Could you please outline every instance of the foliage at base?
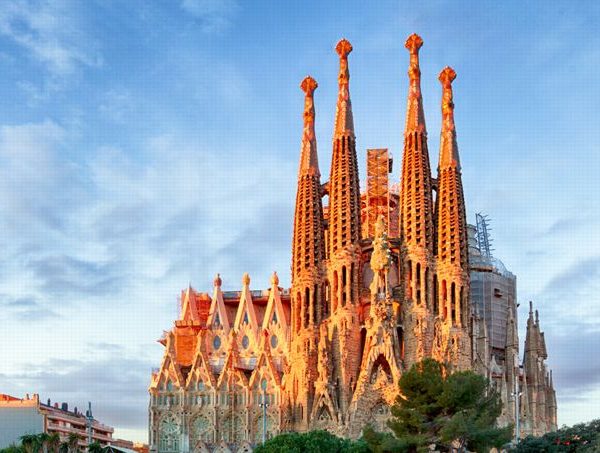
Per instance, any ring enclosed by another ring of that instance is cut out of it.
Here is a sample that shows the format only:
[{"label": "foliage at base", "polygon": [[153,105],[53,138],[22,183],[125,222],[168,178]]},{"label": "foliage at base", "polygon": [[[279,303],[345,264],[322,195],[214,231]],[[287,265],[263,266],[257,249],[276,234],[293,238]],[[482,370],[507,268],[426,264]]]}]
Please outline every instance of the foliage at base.
[{"label": "foliage at base", "polygon": [[365,442],[352,440],[338,437],[326,431],[312,431],[305,433],[287,433],[281,434],[269,440],[263,445],[257,446],[254,451],[257,453],[305,453],[365,453],[370,452]]},{"label": "foliage at base", "polygon": [[575,452],[587,453],[600,452],[600,418],[587,423],[583,423],[568,427],[564,426],[555,432],[548,433],[540,437],[529,436],[521,441],[517,447],[511,451],[518,453],[529,453],[546,452],[550,453]]},{"label": "foliage at base", "polygon": [[426,359],[412,366],[410,370],[401,377],[399,384],[400,394],[391,410],[392,418],[387,422],[394,435],[378,433],[369,428],[365,429],[363,435],[371,450],[376,453],[429,451],[431,446],[440,451],[449,451],[453,448],[475,451],[488,451],[492,447],[501,447],[510,441],[512,434],[512,426],[498,428],[495,423],[502,409],[499,395],[490,387],[486,378],[471,371],[464,371],[448,374],[443,364],[431,359]]}]

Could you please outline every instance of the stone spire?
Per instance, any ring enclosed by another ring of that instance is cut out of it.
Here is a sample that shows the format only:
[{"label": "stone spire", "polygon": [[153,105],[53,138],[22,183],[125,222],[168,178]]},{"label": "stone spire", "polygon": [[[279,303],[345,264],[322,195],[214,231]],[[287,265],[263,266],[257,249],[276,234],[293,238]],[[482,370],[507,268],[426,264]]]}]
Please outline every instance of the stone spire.
[{"label": "stone spire", "polygon": [[335,120],[334,135],[334,139],[346,135],[354,137],[354,127],[352,110],[349,92],[349,83],[350,75],[348,65],[348,56],[353,49],[349,41],[344,38],[338,42],[335,49],[340,57],[340,66],[338,78],[339,89]]},{"label": "stone spire", "polygon": [[314,285],[320,285],[323,278],[323,263],[325,256],[324,226],[321,191],[320,177],[314,128],[315,114],[313,94],[318,85],[312,77],[308,76],[302,82],[300,86],[305,94],[304,111],[303,115],[304,123],[302,139],[295,214],[292,253],[292,287],[300,297],[295,300],[293,310],[293,327],[296,332],[303,326],[316,322],[319,317],[320,303],[320,291]]},{"label": "stone spire", "polygon": [[442,125],[438,174],[437,220],[438,234],[437,249],[438,261],[443,262],[464,270],[468,269],[467,255],[468,251],[468,243],[464,200],[453,111],[454,107],[452,89],[452,82],[456,77],[455,71],[451,67],[446,67],[440,72],[439,79],[443,87],[442,102]]},{"label": "stone spire", "polygon": [[403,272],[406,302],[403,306],[404,316],[407,321],[404,339],[405,360],[408,367],[413,363],[419,361],[430,354],[433,342],[434,318],[434,235],[432,182],[422,98],[420,85],[419,50],[423,43],[420,36],[413,34],[404,43],[410,54],[409,71],[409,87],[405,128],[401,180],[400,203],[400,233],[406,253]]},{"label": "stone spire", "polygon": [[409,79],[409,91],[405,129],[407,131],[420,131],[426,133],[424,113],[420,84],[421,73],[419,65],[419,50],[423,44],[422,38],[416,34],[412,34],[407,39],[404,46],[409,50],[410,56],[410,60],[408,73]]},{"label": "stone spire", "polygon": [[441,319],[451,332],[450,336],[452,344],[459,344],[460,357],[455,356],[452,361],[454,366],[460,369],[470,366],[471,357],[463,353],[468,350],[470,317],[468,299],[470,283],[469,278],[467,229],[465,207],[453,115],[454,106],[452,98],[452,82],[456,77],[455,71],[449,67],[445,67],[438,77],[442,85],[442,125],[438,171],[438,192],[436,200],[437,256],[437,276],[440,283],[439,311]]},{"label": "stone spire", "polygon": [[401,229],[407,248],[416,252],[433,254],[434,231],[433,222],[433,203],[430,164],[427,143],[427,138],[420,84],[420,74],[418,52],[423,43],[420,36],[413,34],[406,40],[405,47],[410,51],[410,64],[408,72],[409,80],[409,88],[405,129],[401,187]]},{"label": "stone spire", "polygon": [[305,95],[304,111],[303,115],[304,125],[301,146],[301,150],[299,170],[299,175],[315,175],[320,178],[315,131],[314,125],[315,121],[314,91],[318,86],[317,81],[308,75],[301,83],[300,87],[304,91]]},{"label": "stone spire", "polygon": [[352,46],[347,40],[343,39],[336,45],[336,51],[340,57],[340,69],[338,78],[339,86],[333,142],[333,152],[329,185],[329,194],[330,198],[329,209],[329,260],[333,259],[337,253],[359,243],[360,239],[360,192],[353,120],[349,90],[348,54],[352,51]]},{"label": "stone spire", "polygon": [[440,72],[439,79],[443,87],[442,102],[442,131],[440,149],[440,156],[439,167],[448,167],[455,166],[460,172],[460,165],[454,119],[454,109],[452,83],[456,77],[456,73],[451,67],[446,67]]},{"label": "stone spire", "polygon": [[290,374],[286,397],[289,412],[287,416],[295,429],[306,430],[314,393],[314,383],[316,379],[317,357],[316,337],[318,333],[317,326],[323,316],[325,269],[325,243],[321,185],[318,164],[316,139],[314,130],[315,112],[313,95],[318,83],[308,75],[299,86],[305,93],[303,120],[303,130],[293,233],[292,258],[291,343],[289,361],[294,364]]},{"label": "stone spire", "polygon": [[523,369],[527,382],[528,401],[532,424],[532,434],[538,436],[556,427],[556,408],[555,395],[545,362],[547,355],[543,333],[540,328],[538,313],[533,311],[532,302],[530,302],[530,308],[528,317],[523,362]]},{"label": "stone spire", "polygon": [[348,55],[352,50],[352,46],[345,38],[337,43],[336,50],[340,58],[339,89],[336,111],[329,186],[328,235],[327,247],[329,294],[331,294],[327,307],[331,306],[330,335],[333,350],[340,351],[332,356],[331,376],[328,380],[337,384],[337,399],[342,413],[346,415],[358,374],[360,355],[359,294],[359,274],[361,255],[360,191],[354,129],[349,89]]}]

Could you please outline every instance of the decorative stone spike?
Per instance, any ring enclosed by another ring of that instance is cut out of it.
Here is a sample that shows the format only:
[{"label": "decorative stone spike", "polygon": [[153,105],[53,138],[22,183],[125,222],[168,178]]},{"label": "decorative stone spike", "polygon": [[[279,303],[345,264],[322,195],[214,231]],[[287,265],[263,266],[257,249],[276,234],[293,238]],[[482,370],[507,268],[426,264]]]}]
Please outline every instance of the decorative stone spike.
[{"label": "decorative stone spike", "polygon": [[250,278],[249,274],[246,272],[245,274],[244,272],[242,279],[242,283],[243,285],[248,287],[250,284],[251,279]]}]

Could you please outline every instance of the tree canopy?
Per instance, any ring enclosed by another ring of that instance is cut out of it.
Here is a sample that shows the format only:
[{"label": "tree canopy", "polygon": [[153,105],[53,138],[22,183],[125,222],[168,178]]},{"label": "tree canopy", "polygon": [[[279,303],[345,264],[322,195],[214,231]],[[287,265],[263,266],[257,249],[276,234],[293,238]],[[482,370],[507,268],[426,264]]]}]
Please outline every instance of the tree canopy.
[{"label": "tree canopy", "polygon": [[541,451],[550,453],[575,452],[590,453],[600,451],[600,418],[587,423],[583,423],[568,427],[564,426],[555,432],[548,433],[540,437],[529,436],[522,440],[513,451],[517,453],[536,453]]},{"label": "tree canopy", "polygon": [[489,384],[486,378],[471,371],[463,371],[449,374],[441,363],[429,358],[412,366],[410,370],[402,376],[399,383],[400,394],[391,410],[392,416],[388,423],[393,435],[376,432],[368,427],[364,432],[364,438],[373,452],[408,452],[427,451],[430,445],[435,445],[439,451],[449,450],[451,446],[459,449],[464,448],[474,451],[486,451],[493,447],[500,447],[510,441],[512,433],[512,426],[498,428],[495,423],[502,410],[500,397]]},{"label": "tree canopy", "polygon": [[286,433],[278,435],[259,446],[254,449],[255,453],[278,453],[282,452],[291,453],[358,453],[367,453],[369,450],[366,444],[362,441],[351,441],[353,440],[338,437],[326,431],[312,431],[305,433]]}]

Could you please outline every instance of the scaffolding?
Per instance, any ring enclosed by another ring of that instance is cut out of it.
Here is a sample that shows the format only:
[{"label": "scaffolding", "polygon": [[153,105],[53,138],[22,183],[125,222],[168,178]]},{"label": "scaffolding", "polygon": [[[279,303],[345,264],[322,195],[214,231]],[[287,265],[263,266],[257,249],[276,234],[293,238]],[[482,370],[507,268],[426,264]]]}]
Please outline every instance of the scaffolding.
[{"label": "scaffolding", "polygon": [[493,249],[491,246],[492,240],[489,233],[491,230],[488,216],[480,213],[476,213],[477,233],[477,240],[480,253],[488,259],[492,258],[492,253]]},{"label": "scaffolding", "polygon": [[379,216],[382,215],[387,229],[389,230],[390,224],[390,202],[389,179],[388,175],[392,170],[392,159],[387,149],[367,149],[367,177],[366,208],[366,218],[364,224],[363,237],[374,237],[375,229],[375,225]]}]

